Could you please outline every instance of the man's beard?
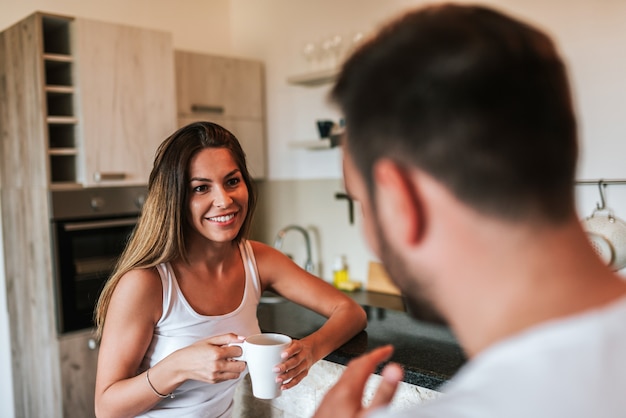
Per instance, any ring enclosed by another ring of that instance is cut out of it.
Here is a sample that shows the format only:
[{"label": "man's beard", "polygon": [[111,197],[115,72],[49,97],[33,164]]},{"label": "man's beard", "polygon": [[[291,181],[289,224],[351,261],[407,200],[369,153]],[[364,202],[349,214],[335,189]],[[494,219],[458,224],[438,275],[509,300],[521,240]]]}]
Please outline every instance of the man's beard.
[{"label": "man's beard", "polygon": [[385,269],[393,281],[401,290],[405,308],[408,314],[415,319],[438,324],[447,325],[447,322],[436,308],[429,297],[427,288],[424,284],[424,276],[421,281],[417,276],[419,273],[412,273],[404,261],[392,247],[386,239],[380,228],[380,224],[377,219],[376,226],[376,233],[379,246],[380,257]]}]

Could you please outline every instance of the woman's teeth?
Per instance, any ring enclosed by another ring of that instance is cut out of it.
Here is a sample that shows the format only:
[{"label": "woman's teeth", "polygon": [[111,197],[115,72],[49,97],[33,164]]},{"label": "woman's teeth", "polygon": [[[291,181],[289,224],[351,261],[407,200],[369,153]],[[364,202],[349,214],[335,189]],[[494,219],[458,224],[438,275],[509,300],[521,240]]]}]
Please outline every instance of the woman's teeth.
[{"label": "woman's teeth", "polygon": [[236,215],[232,214],[231,214],[224,216],[220,216],[216,217],[208,218],[210,221],[217,222],[226,222],[232,219]]}]

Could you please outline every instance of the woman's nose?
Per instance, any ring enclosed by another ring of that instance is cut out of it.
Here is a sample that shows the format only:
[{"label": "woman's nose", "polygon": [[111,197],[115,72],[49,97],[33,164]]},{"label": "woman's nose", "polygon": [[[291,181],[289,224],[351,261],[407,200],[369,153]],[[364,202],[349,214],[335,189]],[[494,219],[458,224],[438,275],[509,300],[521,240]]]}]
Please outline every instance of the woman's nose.
[{"label": "woman's nose", "polygon": [[233,200],[227,192],[223,189],[219,187],[216,191],[216,195],[214,201],[214,205],[219,208],[225,208],[229,206],[233,201]]}]

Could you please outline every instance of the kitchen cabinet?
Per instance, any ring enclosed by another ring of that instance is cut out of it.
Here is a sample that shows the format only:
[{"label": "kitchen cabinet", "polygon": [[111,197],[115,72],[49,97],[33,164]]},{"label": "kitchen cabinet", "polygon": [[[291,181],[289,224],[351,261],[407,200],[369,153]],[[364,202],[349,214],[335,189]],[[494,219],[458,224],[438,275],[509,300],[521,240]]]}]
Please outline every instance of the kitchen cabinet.
[{"label": "kitchen cabinet", "polygon": [[[70,350],[73,343],[83,347],[86,342],[57,336],[51,225],[51,190],[110,184],[146,183],[157,145],[176,128],[176,119],[173,53],[170,34],[109,24],[67,16],[36,12],[0,32],[0,194],[4,271],[11,351],[12,381],[16,417],[60,417],[72,410],[89,411],[94,392],[86,386],[81,393],[74,382],[71,391],[62,382],[73,382],[95,371],[95,364],[90,364],[92,353]],[[77,370],[74,356],[86,365]]]},{"label": "kitchen cabinet", "polygon": [[[0,197],[2,222],[3,258],[11,352],[12,380],[16,417],[61,417],[60,375],[58,346],[54,316],[53,275],[50,244],[51,240],[48,203],[50,159],[58,157],[48,153],[48,127],[46,80],[46,72],[51,73],[55,65],[44,60],[44,48],[59,58],[56,63],[64,62],[61,67],[72,67],[71,55],[56,48],[53,39],[68,46],[67,37],[72,18],[36,13],[0,32]],[[48,79],[55,85],[61,85],[61,80]],[[54,38],[42,39],[57,34]]]},{"label": "kitchen cabinet", "polygon": [[37,147],[23,151],[30,153],[44,153],[48,159],[42,167],[47,170],[47,182],[52,188],[109,185],[135,185],[147,183],[157,146],[176,129],[176,104],[172,37],[169,33],[79,18],[37,13],[33,17],[33,39],[15,39],[15,43],[7,46],[6,54],[14,54],[13,48],[32,42],[26,53],[35,65],[23,70],[23,74],[12,73],[14,85],[8,87],[3,104],[16,99],[21,112],[12,123],[28,123],[27,129],[42,127],[44,131],[37,135]]},{"label": "kitchen cabinet", "polygon": [[205,120],[214,122],[230,130],[239,139],[247,156],[249,169],[253,177],[258,179],[266,177],[265,109],[264,104],[264,68],[261,62],[254,60],[218,56],[182,51],[175,51],[175,67],[178,125],[183,126],[194,121]]},{"label": "kitchen cabinet", "polygon": [[98,347],[93,330],[77,332],[59,337],[59,347],[61,371],[61,388],[63,401],[63,418],[80,418],[95,417],[94,400]]},{"label": "kitchen cabinet", "polygon": [[159,144],[176,129],[176,118],[172,37],[169,33],[77,18],[75,22],[76,43],[77,77],[80,87],[81,131],[83,159],[83,184],[87,186],[106,184],[146,184],[151,170],[155,153]]}]

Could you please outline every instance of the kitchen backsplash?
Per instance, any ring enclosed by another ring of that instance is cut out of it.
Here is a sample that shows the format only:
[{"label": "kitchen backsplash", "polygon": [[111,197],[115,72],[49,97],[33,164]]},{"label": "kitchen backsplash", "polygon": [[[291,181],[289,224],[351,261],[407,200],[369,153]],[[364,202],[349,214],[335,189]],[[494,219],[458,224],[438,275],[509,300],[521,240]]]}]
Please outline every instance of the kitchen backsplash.
[{"label": "kitchen backsplash", "polygon": [[[378,260],[366,246],[361,227],[362,219],[358,202],[354,206],[354,225],[349,222],[348,202],[344,200],[336,200],[335,193],[344,191],[342,179],[299,179],[297,180],[267,180],[258,182],[259,199],[252,230],[252,238],[272,245],[278,231],[289,224],[297,224],[307,229],[311,235],[313,251],[313,260],[316,274],[330,282],[332,277],[332,263],[336,256],[342,254],[346,256],[351,278],[365,284],[367,280],[369,262]],[[599,199],[598,186],[576,186],[577,206],[580,220],[590,215]],[[606,193],[606,204],[614,210],[616,216],[626,219],[626,185],[608,186]],[[281,250],[291,255],[301,267],[306,259],[304,239],[296,233],[287,233]],[[626,276],[623,269],[620,273]]]},{"label": "kitchen backsplash", "polygon": [[[368,249],[362,234],[360,209],[357,202],[354,206],[354,224],[350,224],[349,217],[348,201],[344,199],[335,199],[335,193],[344,191],[342,179],[323,179],[303,180],[269,180],[257,182],[259,197],[251,235],[253,239],[272,245],[279,230],[287,225],[296,224],[305,228],[311,236],[313,261],[316,274],[330,282],[332,275],[332,262],[337,255],[345,255],[348,263],[350,276],[354,280],[366,283],[368,262],[376,259]],[[306,258],[304,239],[298,233],[290,232],[285,237],[282,247],[282,251],[292,256],[295,262],[302,266]]]}]

